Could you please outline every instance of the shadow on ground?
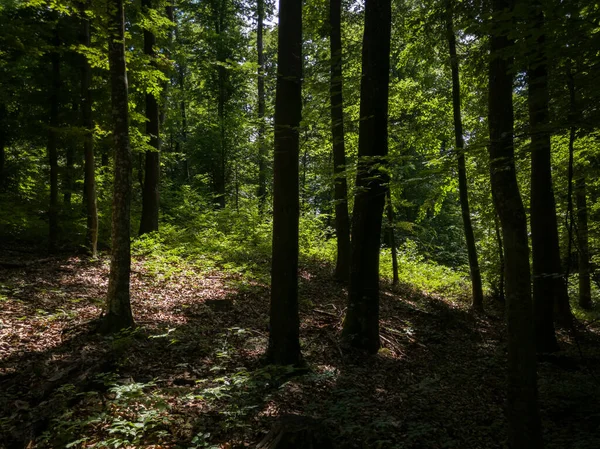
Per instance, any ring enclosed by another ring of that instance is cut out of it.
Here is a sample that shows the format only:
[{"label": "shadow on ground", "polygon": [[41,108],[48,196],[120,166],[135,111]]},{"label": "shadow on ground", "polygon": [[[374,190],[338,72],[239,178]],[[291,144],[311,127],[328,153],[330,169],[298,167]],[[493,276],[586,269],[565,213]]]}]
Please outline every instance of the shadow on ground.
[{"label": "shadow on ground", "polygon": [[[0,270],[0,292],[3,309],[0,336],[0,447],[106,447],[125,445],[136,447],[253,447],[281,414],[294,413],[316,417],[329,428],[338,448],[505,448],[505,422],[503,413],[505,351],[501,310],[497,304],[488,304],[488,315],[476,317],[468,313],[466,303],[382,285],[381,322],[382,351],[371,357],[342,347],[338,344],[346,298],[343,287],[332,280],[328,266],[303,266],[300,275],[301,330],[303,353],[312,371],[305,373],[260,364],[268,336],[268,287],[247,278],[219,273],[195,273],[192,268],[165,277],[149,275],[142,260],[133,265],[132,300],[138,328],[109,338],[93,333],[93,319],[98,316],[106,287],[107,261],[90,262],[79,258],[58,258],[39,264]],[[597,366],[598,335],[587,331],[579,343],[588,360],[577,359],[577,344],[564,337],[564,355],[574,363],[562,367],[550,360],[540,363],[540,396],[547,448],[600,448],[599,386],[592,372]]]}]

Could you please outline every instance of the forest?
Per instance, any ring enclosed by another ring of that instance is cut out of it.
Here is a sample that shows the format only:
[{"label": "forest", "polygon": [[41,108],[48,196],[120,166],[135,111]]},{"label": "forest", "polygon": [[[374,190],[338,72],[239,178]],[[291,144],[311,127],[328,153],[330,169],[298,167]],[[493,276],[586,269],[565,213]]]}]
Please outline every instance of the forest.
[{"label": "forest", "polygon": [[415,449],[597,449],[600,443],[600,85],[600,4],[584,0],[0,0],[0,448]]}]

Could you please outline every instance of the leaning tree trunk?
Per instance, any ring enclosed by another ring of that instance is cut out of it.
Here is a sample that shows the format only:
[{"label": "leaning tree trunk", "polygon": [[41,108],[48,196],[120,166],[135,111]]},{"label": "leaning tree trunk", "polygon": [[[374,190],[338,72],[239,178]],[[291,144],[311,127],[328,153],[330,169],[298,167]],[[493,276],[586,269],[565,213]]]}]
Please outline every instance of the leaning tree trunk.
[{"label": "leaning tree trunk", "polygon": [[552,352],[558,350],[554,326],[554,304],[568,300],[568,294],[562,273],[556,212],[551,169],[551,144],[549,124],[549,102],[547,58],[545,48],[544,15],[538,2],[533,2],[531,15],[532,33],[535,37],[534,41],[529,43],[531,49],[528,73],[529,90],[528,95],[531,147],[531,201],[530,212],[533,268],[533,298],[536,348],[538,352]]},{"label": "leaning tree trunk", "polygon": [[125,53],[124,30],[124,15],[123,0],[110,0],[108,4],[109,30],[109,63],[110,73],[113,132],[115,147],[115,156],[114,185],[112,211],[112,250],[107,300],[100,325],[100,330],[106,333],[115,332],[134,325],[130,302],[130,214],[132,179],[132,158],[129,137],[128,90]]},{"label": "leaning tree trunk", "polygon": [[299,206],[299,131],[302,104],[301,89],[302,65],[302,0],[280,0],[279,15],[278,59],[275,114],[275,125],[273,229],[270,322],[269,346],[267,352],[267,357],[272,363],[285,365],[299,363],[301,359],[299,336],[298,293],[297,289]]},{"label": "leaning tree trunk", "polygon": [[577,229],[579,288],[579,305],[585,309],[591,309],[592,305],[590,275],[589,245],[588,242],[588,223],[586,181],[585,177],[581,172],[576,182],[575,190],[577,213]]},{"label": "leaning tree trunk", "polygon": [[330,0],[330,28],[331,72],[330,93],[334,172],[335,227],[337,239],[337,259],[335,271],[335,277],[342,281],[347,282],[350,274],[350,260],[351,256],[350,237],[350,224],[348,208],[348,191],[345,170],[346,161],[345,152],[343,113],[343,94],[342,53],[341,30],[341,0]]},{"label": "leaning tree trunk", "polygon": [[58,155],[57,144],[58,136],[59,94],[61,85],[60,72],[60,55],[58,54],[60,42],[57,28],[54,32],[53,43],[54,48],[50,54],[51,68],[51,83],[49,95],[49,124],[47,140],[47,152],[50,169],[50,188],[49,209],[48,213],[49,219],[49,250],[52,251],[56,250],[58,235]]},{"label": "leaning tree trunk", "polygon": [[450,57],[452,77],[452,88],[455,140],[457,156],[459,187],[459,194],[464,230],[467,247],[473,296],[472,307],[475,312],[483,312],[483,296],[482,283],[470,211],[468,196],[468,186],[467,182],[462,123],[459,70],[456,48],[456,40],[453,28],[453,15],[452,0],[447,0],[447,17],[446,28]]},{"label": "leaning tree trunk", "polygon": [[[146,151],[145,156],[145,162],[144,177],[142,195],[142,211],[139,232],[140,235],[158,230],[159,226],[159,197],[160,145],[159,133],[160,115],[157,97],[152,92],[146,92],[145,97],[146,127],[146,134],[150,137],[149,144],[154,149]],[[152,67],[157,67],[154,60],[156,56],[154,47],[156,43],[155,35],[148,29],[144,29],[144,54],[150,58]],[[142,0],[142,6],[148,14],[152,6],[152,0]]]},{"label": "leaning tree trunk", "polygon": [[489,120],[490,142],[489,148],[492,194],[502,227],[506,265],[506,298],[508,329],[508,386],[507,403],[509,447],[513,449],[536,449],[542,447],[541,428],[537,400],[537,383],[529,254],[526,217],[516,177],[513,136],[514,119],[512,102],[513,88],[512,66],[513,62],[514,42],[508,35],[514,15],[514,3],[510,0],[493,0],[492,25],[490,39],[489,88]]},{"label": "leaning tree trunk", "polygon": [[[86,231],[85,246],[91,253],[92,257],[97,257],[98,223],[96,189],[95,172],[93,127],[92,112],[92,99],[91,92],[92,72],[90,64],[86,56],[81,56],[81,97],[82,125],[85,131],[83,142],[84,148],[84,191],[87,222]],[[82,45],[89,47],[91,44],[90,21],[84,15],[82,18],[82,28],[81,41]]]},{"label": "leaning tree trunk", "polygon": [[379,167],[386,162],[388,145],[387,138],[390,40],[391,34],[391,0],[366,0],[365,13],[365,24],[363,40],[361,94],[358,161],[356,184],[357,190],[353,211],[351,269],[347,315],[344,322],[343,339],[351,345],[375,354],[380,347],[379,332],[379,259],[382,217],[385,200],[387,177]]},{"label": "leaning tree trunk", "polygon": [[264,0],[257,0],[257,36],[258,82],[257,91],[258,97],[258,187],[257,194],[259,206],[259,211],[263,212],[266,199],[266,168],[267,148],[265,144],[265,95],[264,72],[264,49],[263,38],[264,12]]}]

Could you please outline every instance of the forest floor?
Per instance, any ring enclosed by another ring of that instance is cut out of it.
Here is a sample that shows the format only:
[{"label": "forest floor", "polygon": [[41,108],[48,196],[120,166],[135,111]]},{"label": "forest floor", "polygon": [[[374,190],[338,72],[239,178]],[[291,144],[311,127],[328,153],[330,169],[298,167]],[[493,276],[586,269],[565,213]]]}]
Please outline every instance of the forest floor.
[{"label": "forest floor", "polygon": [[[484,315],[472,316],[464,299],[440,297],[382,283],[381,302],[382,351],[372,357],[339,346],[346,290],[332,279],[330,267],[316,263],[301,267],[300,288],[302,350],[310,371],[265,366],[261,361],[268,339],[269,286],[250,278],[221,271],[197,272],[190,266],[161,273],[149,268],[148,260],[134,259],[131,282],[132,302],[137,328],[114,337],[102,337],[93,331],[106,292],[109,262],[105,256],[97,260],[69,256],[49,258],[5,252],[3,256],[13,262],[0,268],[0,448],[64,447],[227,448],[255,447],[281,414],[300,414],[318,418],[334,437],[336,448],[504,448],[506,437],[504,412],[506,351],[502,304],[489,302]],[[539,362],[540,405],[547,448],[600,448],[600,327],[582,324],[576,340],[561,332],[561,352]]]}]

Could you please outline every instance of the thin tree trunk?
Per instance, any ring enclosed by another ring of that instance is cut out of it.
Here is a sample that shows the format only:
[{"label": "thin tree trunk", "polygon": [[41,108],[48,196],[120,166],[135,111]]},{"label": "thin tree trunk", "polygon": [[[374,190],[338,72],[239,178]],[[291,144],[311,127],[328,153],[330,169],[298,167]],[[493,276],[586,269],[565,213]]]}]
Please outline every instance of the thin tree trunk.
[{"label": "thin tree trunk", "polygon": [[388,185],[387,194],[387,211],[389,243],[391,248],[392,261],[393,279],[393,285],[398,285],[399,281],[399,271],[396,245],[394,225],[395,221],[395,216],[391,194],[391,190]]},{"label": "thin tree trunk", "polygon": [[456,40],[453,27],[453,13],[452,0],[447,0],[447,16],[446,29],[449,48],[452,77],[452,88],[455,140],[457,156],[459,187],[459,195],[466,243],[467,247],[472,287],[472,309],[476,312],[483,312],[483,296],[482,283],[473,229],[471,219],[468,195],[468,188],[464,150],[464,146],[461,111],[459,68],[456,47]]},{"label": "thin tree trunk", "polygon": [[131,262],[130,245],[130,213],[132,182],[132,159],[129,136],[128,89],[125,53],[124,30],[124,15],[123,0],[109,0],[108,5],[109,31],[109,62],[111,86],[112,120],[115,149],[113,202],[112,207],[112,231],[111,238],[112,250],[107,299],[99,329],[105,333],[115,332],[134,325],[130,302],[130,266]]},{"label": "thin tree trunk", "polygon": [[[576,118],[577,112],[575,83],[571,67],[571,61],[567,60],[567,85],[569,92],[569,102],[570,106],[569,119],[571,123],[570,128],[568,150],[569,154],[568,167],[567,217],[567,231],[568,237],[565,276],[565,285],[568,285],[569,275],[571,264],[571,258],[573,239],[574,211],[573,210],[573,189],[574,167],[574,146],[576,138]],[[557,322],[566,327],[571,328],[573,325],[573,317],[568,296],[565,301],[555,303],[555,311]]]},{"label": "thin tree trunk", "polygon": [[495,213],[494,216],[495,229],[496,241],[498,246],[499,266],[498,298],[499,299],[504,302],[505,300],[505,264],[503,246],[502,238],[501,234],[501,230],[497,213]]},{"label": "thin tree trunk", "polygon": [[55,251],[58,237],[58,152],[57,148],[58,132],[59,94],[61,85],[60,72],[60,56],[58,50],[60,43],[58,30],[54,30],[53,44],[54,48],[50,55],[51,65],[51,83],[49,95],[49,104],[50,108],[47,144],[47,152],[50,169],[50,179],[49,218],[49,247],[50,251]]},{"label": "thin tree trunk", "polygon": [[[63,197],[63,204],[69,209],[71,205],[72,195],[75,190],[74,168],[76,144],[73,141],[66,144],[66,161],[64,174]],[[78,107],[77,101],[73,101],[72,108],[73,118],[77,117]]]},{"label": "thin tree trunk", "polygon": [[[82,116],[82,125],[85,130],[84,139],[84,192],[87,221],[85,245],[93,257],[97,257],[98,221],[96,190],[93,136],[92,103],[91,89],[92,75],[92,70],[86,56],[81,56],[81,94]],[[82,45],[89,47],[91,44],[90,21],[84,16],[82,19],[82,28],[81,41]],[[85,8],[82,4],[82,13]]]},{"label": "thin tree trunk", "polygon": [[341,0],[330,0],[330,28],[331,74],[330,89],[334,174],[335,225],[337,240],[337,260],[335,272],[335,277],[342,281],[347,282],[350,274],[350,260],[351,256],[350,237],[350,224],[348,208],[348,195],[347,180],[345,172],[346,167],[343,114],[343,94],[342,53],[341,30]]},{"label": "thin tree trunk", "polygon": [[342,338],[353,346],[375,354],[380,347],[379,330],[379,262],[382,216],[384,207],[387,177],[379,167],[386,162],[388,143],[388,134],[387,130],[391,25],[391,0],[366,0],[365,11],[365,25],[363,39],[361,95],[358,158],[358,166],[356,181],[357,191],[355,198],[352,226],[352,238],[351,271],[347,314],[344,323]]},{"label": "thin tree trunk", "polygon": [[584,174],[580,173],[577,179],[575,191],[576,195],[577,215],[577,231],[578,253],[579,293],[579,305],[584,309],[592,309],[590,274],[589,245],[588,242],[588,223],[586,181]]},{"label": "thin tree trunk", "polygon": [[299,338],[298,285],[297,273],[298,269],[299,181],[298,165],[299,153],[299,130],[302,106],[301,86],[302,70],[302,0],[280,0],[279,9],[278,62],[275,115],[274,187],[273,196],[273,234],[269,346],[267,352],[267,358],[270,362],[283,365],[300,363],[301,359]]},{"label": "thin tree trunk", "polygon": [[513,449],[534,449],[543,448],[537,400],[537,382],[528,241],[526,217],[518,186],[515,169],[513,135],[514,120],[512,99],[513,91],[513,80],[512,71],[514,43],[508,36],[514,13],[514,3],[510,0],[492,0],[492,25],[490,39],[489,90],[489,119],[490,141],[489,147],[492,194],[502,227],[506,264],[506,298],[508,329],[508,385],[507,404],[509,447]]},{"label": "thin tree trunk", "polygon": [[186,113],[185,90],[185,73],[184,67],[180,64],[179,71],[179,83],[181,91],[181,95],[182,99],[180,102],[181,128],[181,143],[183,147],[183,165],[182,169],[184,178],[186,182],[190,182],[190,173],[186,142],[187,142],[187,117]]},{"label": "thin tree trunk", "polygon": [[549,123],[549,102],[547,57],[545,52],[544,15],[537,0],[531,5],[530,22],[532,26],[531,33],[537,38],[529,44],[531,49],[528,73],[528,100],[530,127],[531,149],[531,201],[530,212],[533,270],[533,299],[536,348],[538,352],[555,352],[558,348],[554,326],[554,304],[565,300],[559,296],[568,296],[567,290],[562,273],[556,212],[551,170],[551,147]]},{"label": "thin tree trunk", "polygon": [[226,202],[226,164],[227,152],[225,130],[225,85],[224,87],[226,73],[224,67],[219,65],[218,69],[219,87],[218,109],[219,131],[219,154],[217,172],[217,183],[216,187],[217,203],[220,209],[225,208]]},{"label": "thin tree trunk", "polygon": [[[145,96],[146,128],[146,133],[150,138],[149,145],[154,148],[145,152],[145,162],[144,179],[142,193],[142,211],[139,232],[140,235],[158,230],[159,226],[159,187],[160,165],[160,140],[159,136],[160,118],[160,112],[157,98],[153,93],[147,92]],[[151,60],[151,66],[155,68],[156,64],[154,60],[156,56],[154,47],[156,43],[155,35],[149,30],[145,28],[144,33],[144,54],[148,56]],[[152,7],[152,0],[142,0],[142,7],[147,13]]]},{"label": "thin tree trunk", "polygon": [[266,178],[267,148],[265,144],[265,98],[264,75],[264,50],[263,37],[264,15],[264,0],[257,0],[257,46],[258,68],[258,139],[258,187],[257,194],[259,205],[259,211],[263,212],[266,199]]},{"label": "thin tree trunk", "polygon": [[219,154],[217,158],[218,163],[215,169],[215,189],[217,204],[220,209],[225,208],[226,202],[226,181],[227,149],[225,123],[226,91],[226,83],[227,71],[224,65],[226,62],[226,58],[224,54],[224,44],[223,40],[224,28],[224,16],[227,12],[222,0],[217,12],[218,18],[216,25],[216,32],[219,36],[217,52],[217,59],[219,63],[217,67],[218,83],[218,111],[219,133]]}]

